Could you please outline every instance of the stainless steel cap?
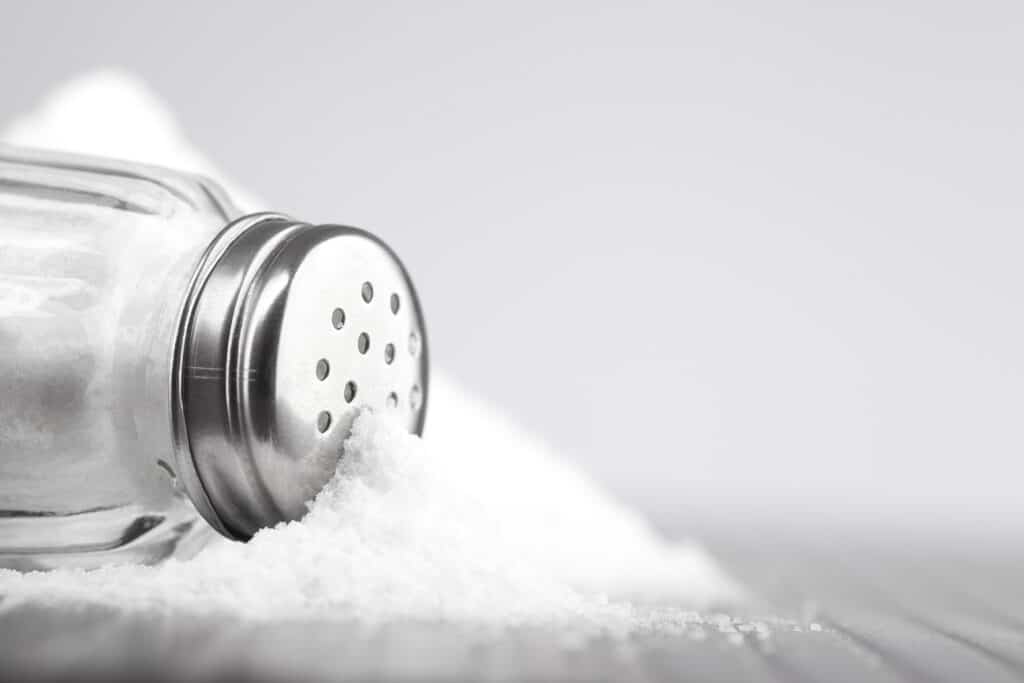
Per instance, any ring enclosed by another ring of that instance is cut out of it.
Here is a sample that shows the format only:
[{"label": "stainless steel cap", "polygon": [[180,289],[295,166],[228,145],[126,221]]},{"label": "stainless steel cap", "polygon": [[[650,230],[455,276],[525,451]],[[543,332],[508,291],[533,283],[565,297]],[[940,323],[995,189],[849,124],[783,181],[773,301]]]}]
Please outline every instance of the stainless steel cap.
[{"label": "stainless steel cap", "polygon": [[394,253],[376,237],[359,229],[332,225],[314,226],[273,214],[256,214],[235,221],[211,244],[194,276],[179,325],[172,382],[178,466],[186,491],[207,521],[226,536],[246,540],[261,528],[303,517],[307,504],[333,475],[357,408],[388,412],[414,433],[422,432],[428,389],[427,347],[422,312],[410,278]]}]

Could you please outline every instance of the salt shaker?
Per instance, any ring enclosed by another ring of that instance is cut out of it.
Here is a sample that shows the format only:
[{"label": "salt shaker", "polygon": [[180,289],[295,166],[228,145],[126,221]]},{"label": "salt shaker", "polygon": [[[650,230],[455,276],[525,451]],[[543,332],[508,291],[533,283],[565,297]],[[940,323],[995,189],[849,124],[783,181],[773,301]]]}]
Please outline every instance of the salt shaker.
[{"label": "salt shaker", "polygon": [[303,517],[307,503],[333,475],[352,421],[360,408],[388,412],[412,432],[422,432],[428,389],[427,347],[421,306],[405,268],[386,244],[363,230],[333,225],[312,225],[273,213],[241,215],[221,189],[205,178],[155,167],[0,146],[0,566],[27,569],[155,561],[192,551],[212,531],[243,541],[262,528]]}]

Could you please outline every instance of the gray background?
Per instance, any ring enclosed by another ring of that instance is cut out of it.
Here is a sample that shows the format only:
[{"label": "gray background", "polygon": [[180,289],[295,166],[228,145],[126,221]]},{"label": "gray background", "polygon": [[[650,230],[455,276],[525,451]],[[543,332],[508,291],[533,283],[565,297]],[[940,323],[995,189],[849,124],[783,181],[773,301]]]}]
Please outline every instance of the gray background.
[{"label": "gray background", "polygon": [[621,496],[663,522],[693,509],[710,515],[938,521],[988,525],[1020,516],[1024,327],[1020,317],[1024,149],[1024,4],[888,2],[854,8],[802,2],[672,3],[629,8],[591,3],[104,3],[6,3],[0,23],[0,124],[31,107],[54,84],[95,67],[121,67],[139,74],[171,105],[194,141],[241,184],[306,220],[352,223],[379,232],[403,255],[422,291],[437,365],[560,448]]}]

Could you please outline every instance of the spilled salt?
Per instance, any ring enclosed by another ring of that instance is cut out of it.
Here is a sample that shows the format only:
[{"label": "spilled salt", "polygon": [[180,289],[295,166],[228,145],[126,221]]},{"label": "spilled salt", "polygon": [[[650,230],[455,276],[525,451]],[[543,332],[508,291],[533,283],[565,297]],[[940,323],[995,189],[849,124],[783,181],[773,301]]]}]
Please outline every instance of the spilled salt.
[{"label": "spilled salt", "polygon": [[192,559],[150,567],[123,565],[88,571],[0,572],[0,591],[10,600],[102,603],[128,609],[229,613],[256,618],[310,616],[343,618],[371,622],[400,619],[436,619],[507,624],[531,624],[581,620],[619,624],[630,621],[635,598],[698,606],[735,596],[731,586],[698,548],[664,544],[636,517],[609,500],[577,472],[548,458],[543,448],[499,424],[443,380],[436,391],[439,433],[420,440],[383,416],[364,411],[356,420],[335,476],[311,504],[305,519],[261,531],[248,543],[217,542]]},{"label": "spilled salt", "polygon": [[[426,436],[422,440],[401,431],[380,416],[364,412],[356,421],[336,476],[313,502],[304,520],[264,530],[247,544],[216,541],[191,560],[168,562],[157,567],[115,566],[95,570],[21,574],[0,570],[0,592],[6,601],[99,603],[124,609],[230,613],[253,618],[316,616],[374,622],[401,619],[445,619],[496,624],[530,624],[572,621],[627,626],[638,621],[637,605],[659,605],[648,610],[664,628],[710,623],[678,606],[701,607],[734,599],[740,592],[698,545],[665,542],[638,515],[613,500],[583,474],[435,371],[433,375]],[[83,77],[52,94],[40,111],[19,120],[0,137],[10,142],[117,156],[220,175],[179,135],[171,117],[140,82],[129,76],[107,72]]]}]

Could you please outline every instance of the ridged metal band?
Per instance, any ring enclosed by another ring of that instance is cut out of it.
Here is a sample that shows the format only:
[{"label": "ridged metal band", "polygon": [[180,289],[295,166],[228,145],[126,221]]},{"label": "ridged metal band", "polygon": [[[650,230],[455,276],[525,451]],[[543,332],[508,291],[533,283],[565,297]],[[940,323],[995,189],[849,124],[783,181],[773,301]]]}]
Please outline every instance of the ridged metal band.
[{"label": "ridged metal band", "polygon": [[243,539],[238,533],[228,528],[215,509],[198,474],[190,448],[186,414],[185,384],[184,371],[189,364],[186,360],[192,348],[191,340],[200,296],[212,272],[224,254],[239,236],[258,224],[272,221],[276,224],[289,221],[288,216],[272,213],[258,213],[244,216],[230,223],[217,235],[204,252],[191,279],[179,319],[178,331],[174,347],[174,360],[172,366],[172,411],[177,470],[186,491],[199,512],[207,522],[223,535],[230,538]]}]

